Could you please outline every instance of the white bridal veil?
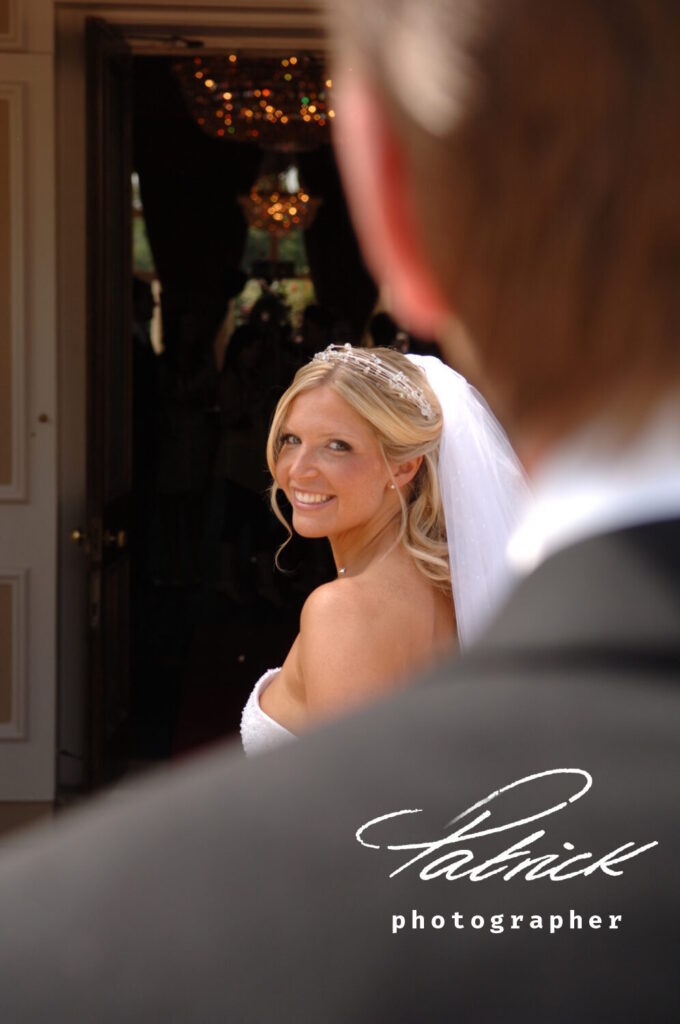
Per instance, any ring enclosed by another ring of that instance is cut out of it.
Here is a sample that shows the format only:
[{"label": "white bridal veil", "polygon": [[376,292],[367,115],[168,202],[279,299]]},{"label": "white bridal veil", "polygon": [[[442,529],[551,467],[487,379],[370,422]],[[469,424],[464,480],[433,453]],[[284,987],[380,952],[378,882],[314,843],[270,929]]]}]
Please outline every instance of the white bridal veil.
[{"label": "white bridal veil", "polygon": [[409,359],[423,370],[442,408],[443,426],[439,457],[439,477],[445,514],[454,602],[460,647],[464,649],[478,636],[505,598],[512,584],[512,575],[506,555],[506,545],[530,502],[530,493],[525,473],[504,431],[479,393],[459,374],[435,357],[408,355]]}]

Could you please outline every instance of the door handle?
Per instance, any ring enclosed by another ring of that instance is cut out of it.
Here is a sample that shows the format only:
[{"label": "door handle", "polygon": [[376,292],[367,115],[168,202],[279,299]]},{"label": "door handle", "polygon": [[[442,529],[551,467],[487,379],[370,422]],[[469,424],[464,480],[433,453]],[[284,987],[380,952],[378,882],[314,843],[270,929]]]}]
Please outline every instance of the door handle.
[{"label": "door handle", "polygon": [[82,546],[86,544],[88,539],[86,534],[83,530],[79,528],[74,528],[70,533],[70,538],[73,543],[79,546]]},{"label": "door handle", "polygon": [[107,530],[104,535],[104,546],[110,548],[117,548],[121,550],[127,547],[127,532],[123,529],[116,530],[118,531]]}]

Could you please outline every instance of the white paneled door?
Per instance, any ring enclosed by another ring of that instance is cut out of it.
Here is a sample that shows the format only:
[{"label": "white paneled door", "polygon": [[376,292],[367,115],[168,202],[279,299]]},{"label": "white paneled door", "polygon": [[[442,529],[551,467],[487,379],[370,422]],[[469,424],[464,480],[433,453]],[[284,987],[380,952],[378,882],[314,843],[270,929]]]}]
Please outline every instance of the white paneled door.
[{"label": "white paneled door", "polygon": [[55,786],[57,457],[56,382],[54,142],[53,137],[53,61],[50,53],[23,54],[4,48],[0,19],[0,801],[45,801],[53,799]]}]

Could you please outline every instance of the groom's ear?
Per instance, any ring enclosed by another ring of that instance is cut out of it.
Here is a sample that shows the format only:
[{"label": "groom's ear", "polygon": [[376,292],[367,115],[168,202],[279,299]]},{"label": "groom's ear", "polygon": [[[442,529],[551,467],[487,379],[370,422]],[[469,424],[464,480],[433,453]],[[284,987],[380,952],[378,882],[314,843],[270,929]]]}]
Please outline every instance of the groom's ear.
[{"label": "groom's ear", "polygon": [[438,337],[451,311],[429,267],[412,201],[415,184],[411,179],[403,148],[385,113],[379,96],[366,77],[356,70],[334,74],[337,113],[335,142],[337,159],[340,167],[353,220],[366,261],[378,284],[386,289],[390,310],[401,325],[422,337]]}]

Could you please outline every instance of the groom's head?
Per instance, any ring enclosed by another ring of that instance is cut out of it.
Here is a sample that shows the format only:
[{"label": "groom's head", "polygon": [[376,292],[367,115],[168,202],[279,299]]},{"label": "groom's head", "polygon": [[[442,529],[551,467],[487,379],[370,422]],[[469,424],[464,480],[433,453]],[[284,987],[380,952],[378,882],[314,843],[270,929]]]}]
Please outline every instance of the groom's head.
[{"label": "groom's head", "polygon": [[374,273],[387,288],[396,314],[418,333],[439,335],[452,361],[464,364],[468,338],[480,373],[513,426],[531,433],[559,432],[619,393],[626,408],[642,407],[678,379],[680,320],[680,4],[669,0],[335,0],[332,14],[338,120],[338,149],[361,241]]}]

